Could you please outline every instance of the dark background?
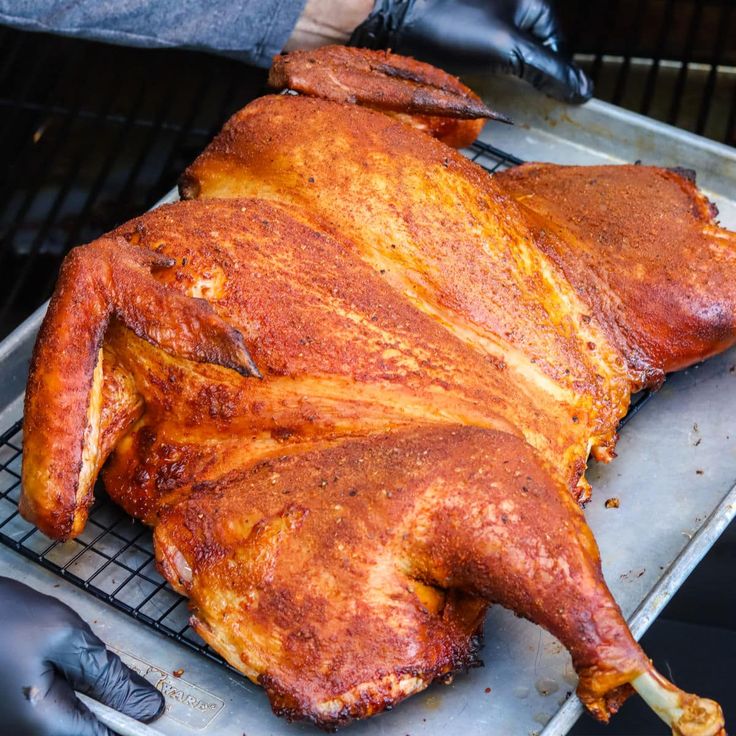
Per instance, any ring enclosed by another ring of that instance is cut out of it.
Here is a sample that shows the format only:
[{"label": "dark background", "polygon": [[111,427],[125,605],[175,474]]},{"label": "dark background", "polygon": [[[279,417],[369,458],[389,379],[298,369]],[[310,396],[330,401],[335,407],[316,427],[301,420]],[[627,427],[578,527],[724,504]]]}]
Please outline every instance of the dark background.
[{"label": "dark background", "polygon": [[[229,115],[262,92],[266,73],[226,59],[182,51],[143,51],[0,29],[0,164],[5,175],[0,180],[0,339],[50,296],[61,259],[71,246],[87,241],[148,208],[175,185],[178,174],[208,142]],[[596,82],[597,96],[731,145],[736,145],[736,3],[731,0],[604,0],[569,0],[558,4],[571,48]],[[713,697],[725,706],[728,721],[736,724],[736,585],[736,528],[732,525],[688,580],[644,638],[645,648],[661,670],[680,686]],[[583,717],[572,733],[578,736],[664,734],[666,728],[634,697],[607,728]]]}]

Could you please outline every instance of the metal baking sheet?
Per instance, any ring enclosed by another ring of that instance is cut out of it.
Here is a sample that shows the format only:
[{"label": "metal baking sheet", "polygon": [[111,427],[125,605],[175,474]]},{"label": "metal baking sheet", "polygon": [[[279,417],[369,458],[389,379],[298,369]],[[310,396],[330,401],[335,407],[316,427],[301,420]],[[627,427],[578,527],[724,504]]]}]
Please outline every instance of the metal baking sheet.
[{"label": "metal baking sheet", "polygon": [[[595,492],[586,514],[600,544],[606,578],[638,638],[736,514],[736,430],[731,419],[736,413],[736,349],[670,378],[660,392],[624,428],[619,445],[619,458],[608,466],[592,464],[588,474]],[[354,736],[424,735],[469,736],[565,734],[582,711],[574,695],[575,679],[568,655],[550,635],[496,606],[488,617],[483,657],[487,666],[456,677],[452,686],[437,685],[399,705],[394,711],[348,728]],[[594,100],[581,108],[564,107],[532,92],[512,80],[492,80],[485,95],[496,108],[511,114],[517,126],[488,125],[482,139],[525,160],[543,160],[564,163],[641,162],[696,169],[701,187],[720,208],[722,224],[736,230],[736,151]],[[97,633],[167,694],[168,713],[153,726],[158,733],[170,735],[268,736],[317,732],[311,727],[275,719],[261,690],[234,672],[184,648],[105,605],[6,548],[0,546],[0,574],[11,575],[71,603],[91,624]],[[30,350],[43,314],[43,307],[0,345],[0,431],[19,418]],[[619,509],[605,509],[604,500],[614,496],[621,500]]]}]

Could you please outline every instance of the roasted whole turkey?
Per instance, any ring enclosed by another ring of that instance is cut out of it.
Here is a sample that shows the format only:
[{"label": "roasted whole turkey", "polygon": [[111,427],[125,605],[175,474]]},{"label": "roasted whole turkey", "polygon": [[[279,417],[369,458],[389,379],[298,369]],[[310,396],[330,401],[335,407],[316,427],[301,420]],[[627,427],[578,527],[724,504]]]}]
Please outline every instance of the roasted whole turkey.
[{"label": "roasted whole turkey", "polygon": [[83,531],[98,472],[111,498],[151,527],[161,573],[191,601],[193,627],[235,667],[265,688],[276,713],[331,728],[378,712],[475,661],[485,610],[496,602],[545,627],[570,650],[579,678],[578,695],[594,715],[605,721],[635,688],[678,735],[724,734],[719,705],[682,692],[659,675],[631,635],[601,575],[598,552],[579,505],[591,493],[583,475],[589,454],[609,461],[632,391],[660,385],[665,375],[724,349],[736,341],[736,235],[716,225],[714,209],[685,172],[640,166],[567,167],[532,163],[492,177],[446,144],[472,141],[483,117],[499,117],[458,81],[431,67],[386,53],[334,48],[276,58],[271,83],[301,93],[264,96],[237,113],[181,179],[182,202],[160,207],[67,256],[35,348],[26,399],[22,513],[53,538],[68,539]]}]

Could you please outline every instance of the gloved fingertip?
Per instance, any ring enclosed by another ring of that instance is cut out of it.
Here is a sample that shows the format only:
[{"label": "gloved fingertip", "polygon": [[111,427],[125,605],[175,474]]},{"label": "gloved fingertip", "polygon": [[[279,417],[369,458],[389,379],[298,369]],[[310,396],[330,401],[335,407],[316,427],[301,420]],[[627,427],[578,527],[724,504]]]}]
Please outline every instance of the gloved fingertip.
[{"label": "gloved fingertip", "polygon": [[573,66],[573,71],[575,82],[571,88],[569,96],[566,101],[572,104],[581,104],[586,102],[594,95],[594,83],[586,73],[577,66]]},{"label": "gloved fingertip", "polygon": [[118,702],[115,707],[127,715],[145,723],[153,721],[160,717],[164,712],[166,704],[163,694],[147,681],[136,675],[135,682],[131,681],[127,685],[127,691],[123,699]]},{"label": "gloved fingertip", "polygon": [[80,659],[82,666],[75,669],[68,668],[67,676],[73,678],[75,687],[96,700],[139,721],[150,722],[161,716],[165,708],[164,696],[151,682],[127,666],[117,654],[105,648],[105,644],[90,631],[85,631],[84,642]]},{"label": "gloved fingertip", "polygon": [[146,724],[156,720],[162,716],[166,708],[166,701],[164,695],[159,691],[154,689],[143,696],[141,704],[141,714],[138,719]]},{"label": "gloved fingertip", "polygon": [[562,102],[570,104],[581,104],[586,102],[592,97],[594,90],[593,82],[582,70],[573,64],[569,64],[565,70],[561,68],[555,77],[542,77],[530,80],[534,86],[549,96]]},{"label": "gloved fingertip", "polygon": [[544,93],[563,102],[579,104],[589,100],[593,93],[593,85],[591,80],[577,65],[558,53],[554,53],[543,44],[527,36],[516,34],[509,58],[508,68]]}]

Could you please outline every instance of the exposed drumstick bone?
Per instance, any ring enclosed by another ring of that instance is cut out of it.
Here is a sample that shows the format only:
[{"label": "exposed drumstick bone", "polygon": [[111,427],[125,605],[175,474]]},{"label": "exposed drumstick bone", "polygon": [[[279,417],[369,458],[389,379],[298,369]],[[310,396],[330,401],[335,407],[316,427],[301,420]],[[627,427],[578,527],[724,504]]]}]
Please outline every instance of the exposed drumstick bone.
[{"label": "exposed drumstick bone", "polygon": [[632,686],[659,717],[672,728],[673,736],[726,736],[724,718],[721,708],[715,701],[684,692],[663,677],[652,667],[651,670],[640,675],[631,682]]}]

